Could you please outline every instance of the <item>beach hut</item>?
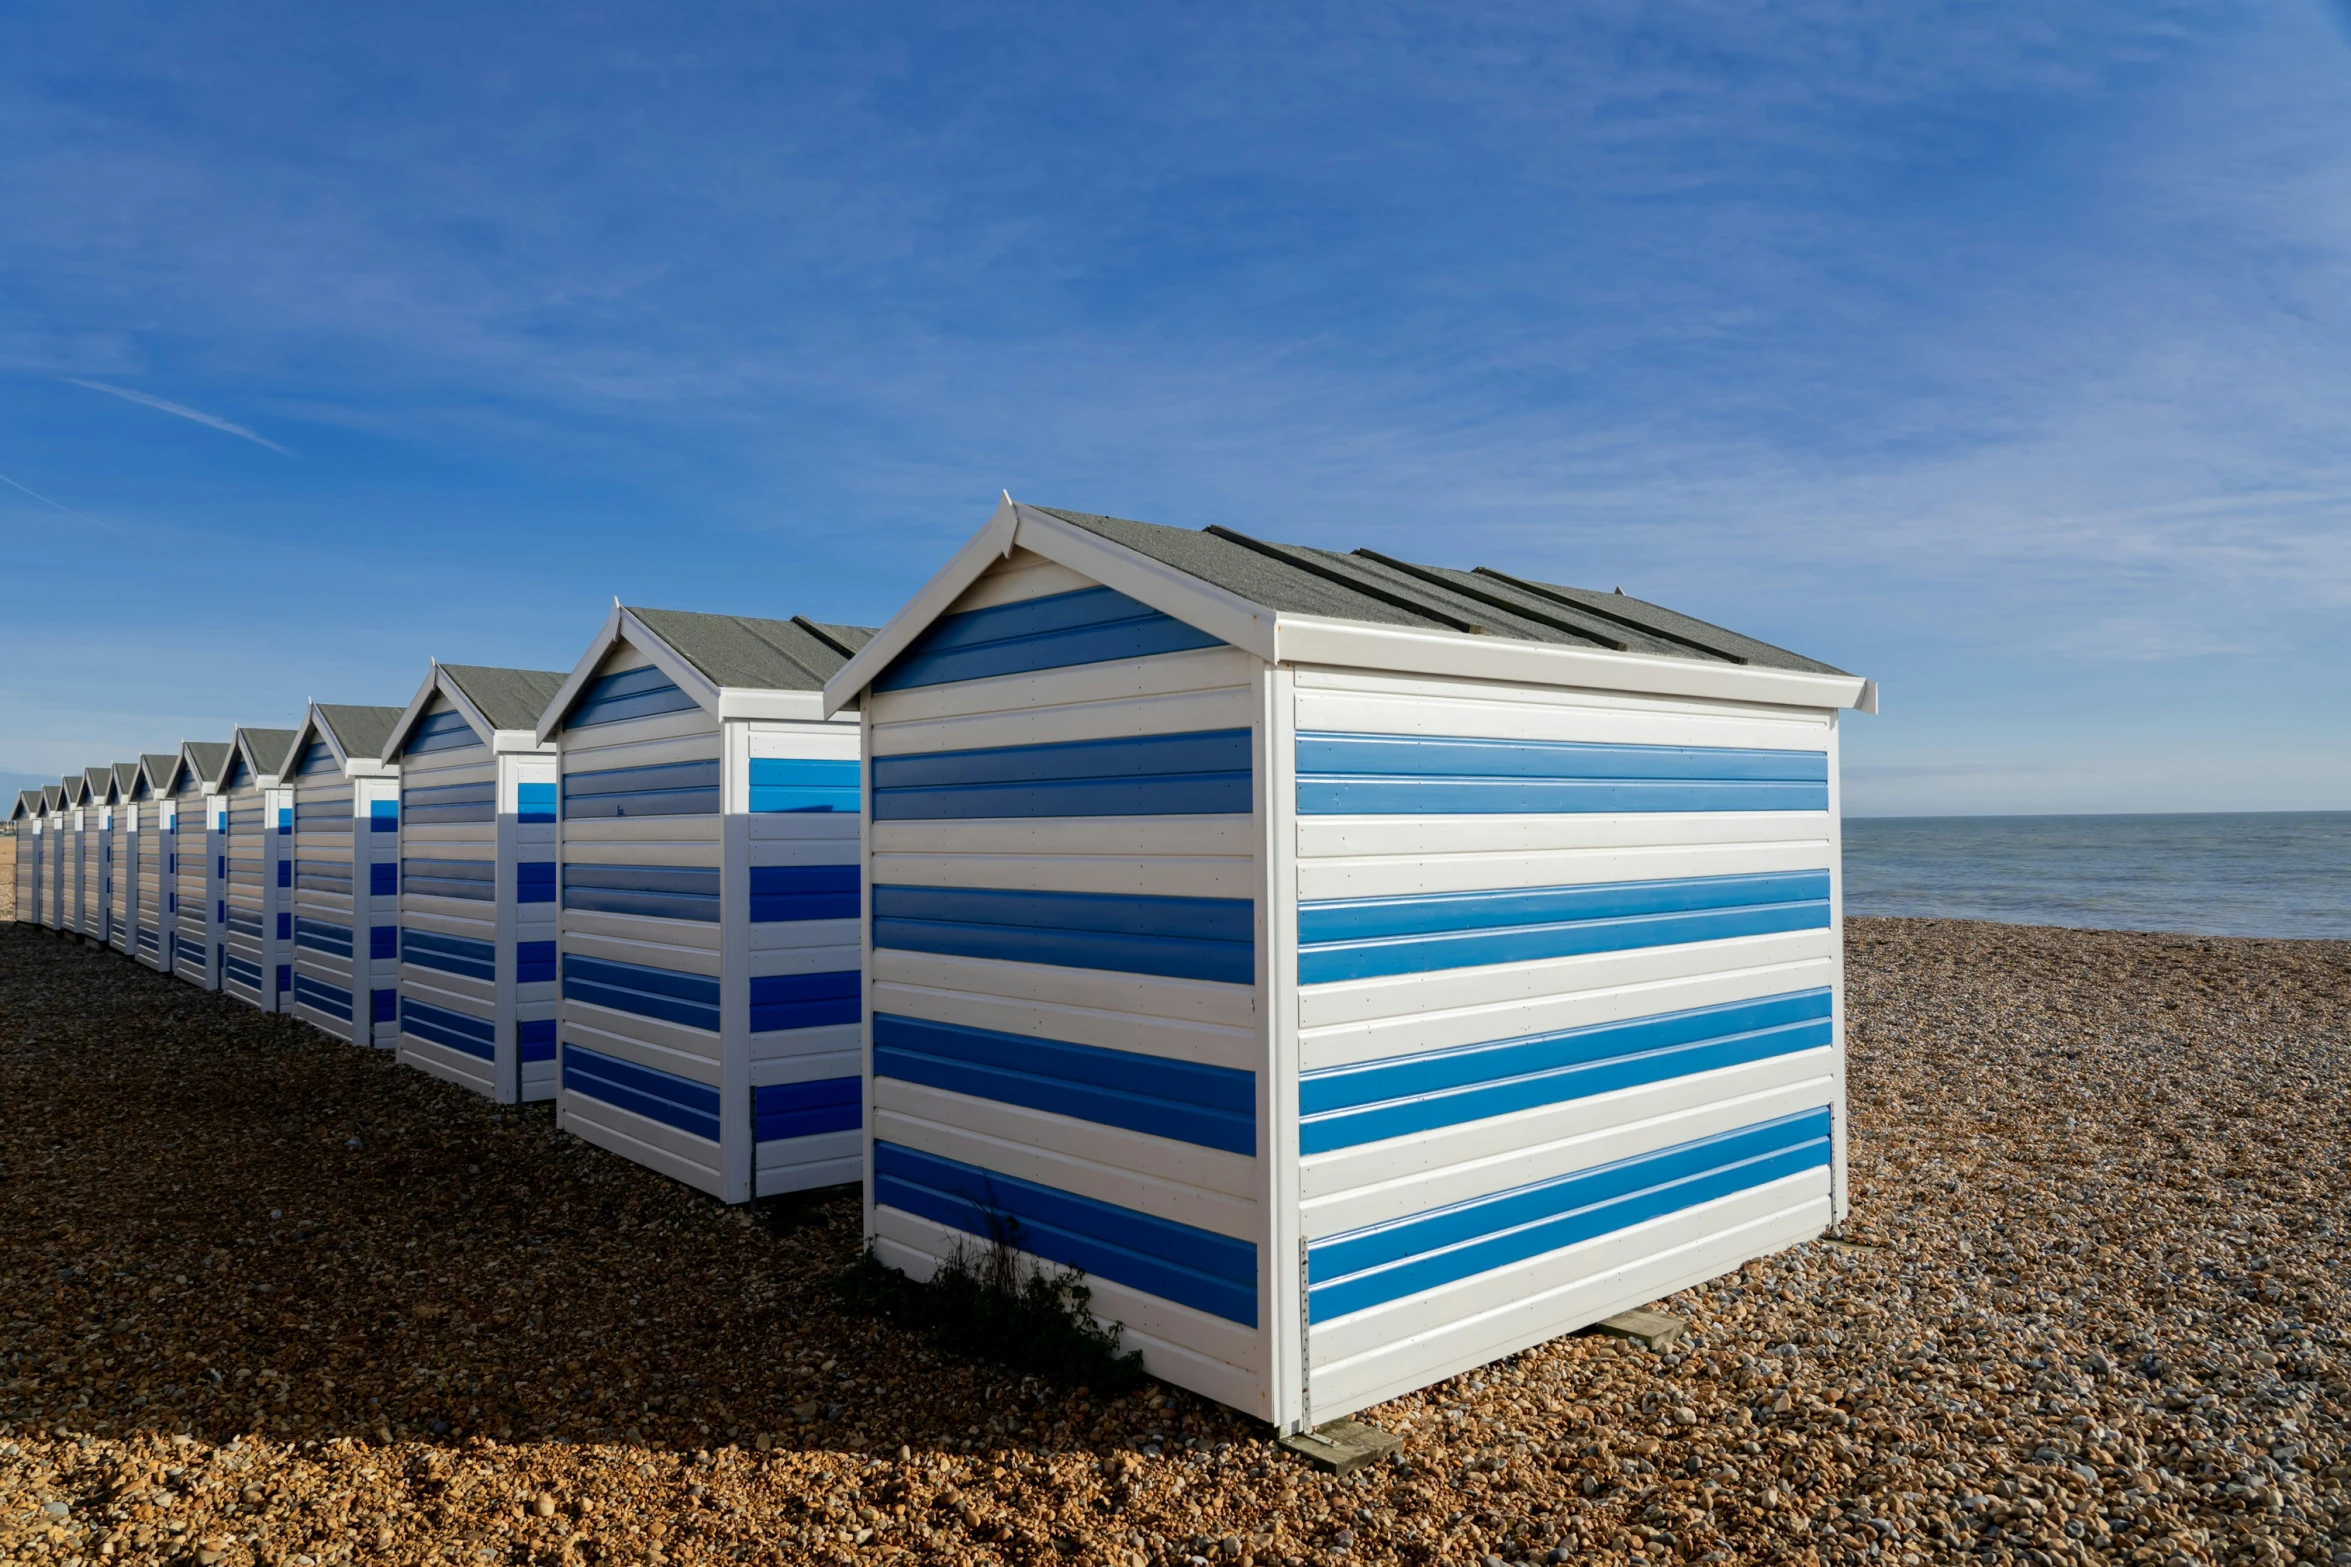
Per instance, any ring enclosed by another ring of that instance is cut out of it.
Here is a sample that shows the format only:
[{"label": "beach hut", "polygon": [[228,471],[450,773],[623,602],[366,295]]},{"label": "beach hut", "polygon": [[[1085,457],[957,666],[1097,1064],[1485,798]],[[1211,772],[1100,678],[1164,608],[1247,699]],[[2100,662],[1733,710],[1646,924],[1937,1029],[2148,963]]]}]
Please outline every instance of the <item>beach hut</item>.
[{"label": "beach hut", "polygon": [[134,796],[139,776],[139,764],[134,761],[111,764],[106,794],[108,809],[108,894],[107,945],[127,956],[135,953],[135,934],[140,916],[136,901],[139,882],[139,812]]},{"label": "beach hut", "polygon": [[17,921],[34,925],[41,924],[41,853],[47,813],[43,793],[39,790],[21,790],[10,817],[15,836],[14,893],[14,914]]},{"label": "beach hut", "polygon": [[537,735],[559,745],[559,1124],[588,1140],[730,1202],[858,1179],[857,733],[853,714],[827,720],[819,712],[821,686],[872,634],[861,627],[617,607],[543,714]]},{"label": "beach hut", "polygon": [[1038,1262],[1076,1267],[1153,1373],[1292,1431],[1346,1414],[1710,1278],[1828,1229],[1846,1207],[1836,776],[1839,710],[1875,704],[1863,679],[1638,599],[1531,579],[1017,505],[1010,502],[826,688],[828,711],[862,703],[869,769],[867,1231],[881,1258],[915,1276],[1001,1243]]},{"label": "beach hut", "polygon": [[112,808],[108,800],[112,777],[112,766],[86,768],[79,782],[79,810],[77,837],[80,860],[76,907],[78,924],[75,931],[87,942],[103,947],[108,943],[107,919],[112,905]]},{"label": "beach hut", "polygon": [[174,953],[173,937],[176,927],[176,806],[168,791],[180,757],[175,753],[141,754],[132,790],[132,804],[137,813],[135,883],[132,914],[135,931],[133,951],[138,960],[161,972],[171,972]]},{"label": "beach hut", "polygon": [[291,948],[292,800],[285,778],[295,731],[239,727],[234,733],[219,789],[221,804],[214,915],[219,938],[220,989],[269,1012],[280,1011],[293,978],[288,954]]},{"label": "beach hut", "polygon": [[401,708],[312,703],[291,751],[293,820],[292,1014],[335,1036],[357,1044],[391,1047],[397,1044],[399,819],[398,768],[385,760],[385,745]]},{"label": "beach hut", "polygon": [[43,879],[40,925],[53,933],[72,929],[66,909],[77,855],[72,842],[72,812],[65,784],[44,786],[43,791],[44,848],[41,863]]},{"label": "beach hut", "polygon": [[166,791],[175,812],[175,852],[173,856],[171,898],[175,911],[172,973],[204,990],[219,989],[221,948],[225,930],[226,796],[220,792],[234,749],[232,743],[188,741],[182,745]]},{"label": "beach hut", "polygon": [[555,842],[556,747],[536,737],[537,720],[563,681],[561,673],[436,663],[390,732],[385,758],[399,768],[401,865],[399,881],[399,1049],[401,1061],[507,1104],[554,1098],[556,1072]]}]

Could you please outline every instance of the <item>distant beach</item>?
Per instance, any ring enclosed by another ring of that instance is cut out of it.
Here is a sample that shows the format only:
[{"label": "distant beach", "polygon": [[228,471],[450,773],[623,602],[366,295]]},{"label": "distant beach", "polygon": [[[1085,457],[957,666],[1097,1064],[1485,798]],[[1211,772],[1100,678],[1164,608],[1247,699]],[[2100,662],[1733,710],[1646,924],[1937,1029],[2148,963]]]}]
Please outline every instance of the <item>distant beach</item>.
[{"label": "distant beach", "polygon": [[1853,917],[1888,916],[1991,920],[2009,923],[2209,935],[2351,940],[2351,812],[2145,815],[1851,818],[1844,822],[1845,912]]}]

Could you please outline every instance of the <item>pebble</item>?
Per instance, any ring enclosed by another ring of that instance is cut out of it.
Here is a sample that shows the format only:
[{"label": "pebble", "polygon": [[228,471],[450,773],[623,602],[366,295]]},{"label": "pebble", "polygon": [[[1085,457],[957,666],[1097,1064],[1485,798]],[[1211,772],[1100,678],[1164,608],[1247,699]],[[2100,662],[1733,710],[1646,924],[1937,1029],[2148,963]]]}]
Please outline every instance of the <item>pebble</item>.
[{"label": "pebble", "polygon": [[1657,1304],[1691,1323],[1669,1354],[1590,1335],[1558,1340],[1363,1413],[1406,1439],[1402,1458],[1340,1481],[1304,1469],[1238,1417],[1167,1388],[1111,1400],[941,1356],[918,1339],[840,1314],[827,1284],[859,1243],[853,1196],[741,1216],[555,1131],[544,1106],[501,1109],[368,1053],[51,935],[1,932],[0,1066],[0,1464],[0,1560],[477,1560],[1249,1563],[1800,1562],[2330,1562],[2348,1539],[2346,1287],[2351,1277],[2351,945],[2126,935],[1933,921],[1849,922],[1852,1219],[1843,1230]]}]

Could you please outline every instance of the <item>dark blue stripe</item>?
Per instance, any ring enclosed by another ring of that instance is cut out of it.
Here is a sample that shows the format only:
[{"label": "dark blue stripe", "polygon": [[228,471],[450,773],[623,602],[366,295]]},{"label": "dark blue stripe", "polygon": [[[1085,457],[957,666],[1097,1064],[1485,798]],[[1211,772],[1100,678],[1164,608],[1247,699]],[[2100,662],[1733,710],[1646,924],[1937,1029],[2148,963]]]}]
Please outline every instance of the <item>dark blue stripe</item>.
[{"label": "dark blue stripe", "polygon": [[176,961],[201,965],[205,958],[205,948],[202,942],[185,937],[175,935],[174,944]]},{"label": "dark blue stripe", "polygon": [[827,919],[855,919],[860,913],[859,866],[853,865],[752,867],[749,872],[751,923],[794,922]]},{"label": "dark blue stripe", "polygon": [[1123,1051],[876,1013],[873,1025],[873,1074],[1247,1155],[1256,1154],[1254,1073]]},{"label": "dark blue stripe", "polygon": [[517,984],[553,982],[557,976],[556,942],[550,940],[537,941],[521,941],[516,943]]},{"label": "dark blue stripe", "polygon": [[299,918],[294,921],[293,941],[296,946],[333,955],[347,960],[352,956],[353,934],[350,928],[308,918]]},{"label": "dark blue stripe", "polygon": [[232,909],[224,913],[222,923],[229,932],[245,936],[255,941],[263,940],[263,927],[260,915]]},{"label": "dark blue stripe", "polygon": [[859,764],[856,760],[755,758],[749,762],[749,811],[756,814],[793,813],[856,813],[861,809]]},{"label": "dark blue stripe", "polygon": [[1202,814],[1247,814],[1252,808],[1252,737],[1248,728],[885,757],[874,760],[874,820],[888,820]]},{"label": "dark blue stripe", "polygon": [[225,976],[258,991],[262,987],[263,972],[260,965],[224,949],[222,959]]},{"label": "dark blue stripe", "polygon": [[1325,1321],[1521,1262],[1625,1228],[1831,1163],[1831,1112],[1824,1107],[1312,1242],[1308,1259],[1310,1321]]},{"label": "dark blue stripe", "polygon": [[562,904],[567,909],[714,923],[721,918],[721,873],[717,868],[661,867],[567,863],[562,868]]},{"label": "dark blue stripe", "polygon": [[550,783],[522,783],[517,785],[517,820],[522,823],[553,823],[557,818],[557,785]]},{"label": "dark blue stripe", "polygon": [[495,866],[492,861],[404,858],[401,863],[401,874],[408,894],[475,901],[493,901]]},{"label": "dark blue stripe", "polygon": [[517,864],[517,902],[522,904],[551,903],[555,901],[557,884],[555,863],[551,861],[522,861]]},{"label": "dark blue stripe", "polygon": [[754,1142],[763,1142],[857,1129],[862,1125],[862,1078],[851,1076],[753,1088]]},{"label": "dark blue stripe", "polygon": [[606,674],[591,681],[564,721],[570,728],[588,727],[695,709],[699,705],[656,667],[651,665]]},{"label": "dark blue stripe", "polygon": [[876,691],[906,689],[1015,673],[1066,667],[1221,645],[1219,640],[1107,587],[1095,587],[940,617],[921,633],[874,683]]},{"label": "dark blue stripe", "polygon": [[476,783],[407,788],[403,790],[401,805],[409,824],[489,823],[495,820],[495,783],[485,781]]},{"label": "dark blue stripe", "polygon": [[519,1021],[516,1026],[520,1058],[525,1063],[557,1059],[556,1021],[551,1019]]},{"label": "dark blue stripe", "polygon": [[323,801],[296,801],[293,819],[296,830],[306,833],[348,833],[354,831],[352,802],[347,796]]},{"label": "dark blue stripe", "polygon": [[720,1028],[720,985],[716,978],[566,953],[561,963],[564,998],[715,1032]]},{"label": "dark blue stripe", "polygon": [[750,1031],[755,1034],[859,1022],[862,1014],[861,971],[854,970],[753,977],[749,983]]},{"label": "dark blue stripe", "polygon": [[481,748],[486,742],[473,729],[461,713],[453,708],[443,708],[425,715],[414,728],[404,747],[405,754],[418,755]]},{"label": "dark blue stripe", "polygon": [[277,885],[281,888],[291,887],[292,883],[293,860],[282,858],[277,863]]},{"label": "dark blue stripe", "polygon": [[398,891],[399,866],[397,861],[387,860],[373,863],[369,867],[370,896],[396,896]]},{"label": "dark blue stripe", "polygon": [[159,934],[153,928],[139,927],[136,933],[137,944],[142,949],[160,954]]},{"label": "dark blue stripe", "polygon": [[565,773],[562,780],[563,812],[568,820],[633,817],[714,814],[719,810],[720,763],[714,760]]},{"label": "dark blue stripe", "polygon": [[314,739],[305,747],[296,769],[298,774],[307,776],[340,771],[340,764],[335,757],[331,747],[322,739]]},{"label": "dark blue stripe", "polygon": [[874,946],[1084,968],[1240,983],[1254,983],[1254,905],[1248,900],[897,886],[874,888],[873,937]]},{"label": "dark blue stripe", "polygon": [[298,971],[292,977],[292,989],[296,1002],[326,1013],[347,1022],[352,1019],[352,995],[350,991],[326,984]]},{"label": "dark blue stripe", "polygon": [[400,1022],[403,1032],[486,1061],[495,1060],[494,1024],[489,1020],[421,1002],[410,997],[400,1000]]},{"label": "dark blue stripe", "polygon": [[400,805],[397,799],[380,799],[369,802],[368,814],[369,830],[374,833],[397,833],[400,823]]},{"label": "dark blue stripe", "polygon": [[1312,1154],[1407,1135],[1833,1044],[1832,991],[1819,989],[1306,1072],[1300,1076],[1301,1153]]},{"label": "dark blue stripe", "polygon": [[720,1139],[720,1095],[717,1089],[680,1076],[634,1064],[567,1042],[561,1050],[561,1085],[564,1090],[608,1103],[714,1142]]},{"label": "dark blue stripe", "polygon": [[382,988],[371,991],[372,1008],[371,1021],[377,1023],[396,1022],[398,1015],[398,991],[393,988]]},{"label": "dark blue stripe", "polygon": [[1304,903],[1299,908],[1299,983],[1313,984],[1822,928],[1829,926],[1829,871],[1818,870]]},{"label": "dark blue stripe", "polygon": [[1252,1243],[877,1139],[874,1145],[873,1200],[986,1240],[1003,1240],[1034,1256],[1252,1327],[1257,1324],[1257,1254]]},{"label": "dark blue stripe", "polygon": [[298,888],[349,896],[352,891],[352,868],[349,862],[304,860],[295,861],[294,880]]},{"label": "dark blue stripe", "polygon": [[495,948],[491,942],[404,927],[400,931],[400,959],[404,963],[451,973],[483,981],[495,980]]},{"label": "dark blue stripe", "polygon": [[396,959],[398,955],[398,926],[377,925],[370,927],[370,960],[385,959]]},{"label": "dark blue stripe", "polygon": [[1302,732],[1296,740],[1298,809],[1301,814],[1456,814],[1826,810],[1829,802],[1825,751],[1670,746]]}]

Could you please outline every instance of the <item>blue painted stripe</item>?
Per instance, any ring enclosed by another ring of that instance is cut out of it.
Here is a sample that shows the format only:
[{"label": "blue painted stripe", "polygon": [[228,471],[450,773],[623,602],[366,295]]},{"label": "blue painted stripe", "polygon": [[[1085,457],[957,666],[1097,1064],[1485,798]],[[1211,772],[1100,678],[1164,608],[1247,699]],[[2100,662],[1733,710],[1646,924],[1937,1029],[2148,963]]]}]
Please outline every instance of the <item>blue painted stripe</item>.
[{"label": "blue painted stripe", "polygon": [[276,991],[282,994],[293,989],[292,965],[283,963],[276,966]]},{"label": "blue painted stripe", "polygon": [[556,943],[551,940],[521,941],[516,943],[516,979],[518,984],[547,983],[557,979],[557,962]]},{"label": "blue painted stripe", "polygon": [[[1300,1077],[1300,1152],[1311,1154],[1409,1135],[1833,1044],[1833,995],[1824,988],[1305,1072]],[[877,1071],[881,1019],[876,1017]]]},{"label": "blue painted stripe", "polygon": [[404,858],[401,863],[401,874],[408,893],[414,895],[487,902],[494,899],[495,864],[490,861]]},{"label": "blue painted stripe", "polygon": [[1814,929],[1829,926],[1829,871],[1817,870],[1306,903],[1299,906],[1299,983],[1314,984]]},{"label": "blue painted stripe", "polygon": [[294,916],[289,912],[279,912],[277,916],[277,938],[281,941],[291,941],[293,937],[292,921]]},{"label": "blue painted stripe", "polygon": [[262,988],[263,971],[260,965],[224,948],[222,955],[224,976],[257,991]]},{"label": "blue painted stripe", "polygon": [[413,729],[403,749],[409,756],[482,748],[486,742],[455,707],[442,707],[425,715]]},{"label": "blue painted stripe", "polygon": [[282,858],[277,862],[276,871],[276,884],[281,888],[292,887],[293,860]]},{"label": "blue painted stripe", "polygon": [[862,1126],[862,1078],[851,1076],[753,1088],[754,1142],[764,1142],[851,1130]]},{"label": "blue painted stripe", "polygon": [[495,820],[495,784],[489,781],[463,784],[409,787],[404,789],[402,800],[408,820],[412,825],[466,823],[487,823]]},{"label": "blue painted stripe", "polygon": [[856,918],[860,915],[860,870],[856,864],[823,866],[757,866],[750,868],[750,919],[754,924]]},{"label": "blue painted stripe", "polygon": [[592,680],[575,703],[565,721],[568,727],[577,728],[620,722],[694,709],[699,705],[656,667],[648,665],[606,674]]},{"label": "blue painted stripe", "polygon": [[1251,1327],[1257,1324],[1257,1254],[1252,1243],[878,1139],[874,1144],[873,1200],[986,1240],[1001,1239],[1037,1257]]},{"label": "blue painted stripe", "polygon": [[202,942],[175,935],[174,942],[175,958],[177,962],[202,965],[206,955],[206,950]]},{"label": "blue painted stripe", "polygon": [[306,746],[295,769],[299,775],[312,776],[340,771],[340,765],[328,743],[322,739],[313,739]]},{"label": "blue painted stripe", "polygon": [[1252,735],[1246,728],[894,756],[876,759],[873,816],[878,820],[1063,817],[1248,813],[1252,808]]},{"label": "blue painted stripe", "polygon": [[327,984],[297,971],[292,977],[291,988],[297,1003],[306,1005],[347,1022],[352,1019],[352,991]]},{"label": "blue painted stripe", "polygon": [[555,902],[557,884],[555,863],[551,861],[522,861],[517,864],[517,884],[516,901],[522,904],[551,903]]},{"label": "blue painted stripe", "polygon": [[152,928],[138,927],[136,934],[137,945],[142,949],[160,954],[160,942],[158,932]]},{"label": "blue painted stripe", "polygon": [[376,925],[370,928],[370,960],[398,959],[398,926]]},{"label": "blue painted stripe", "polygon": [[403,927],[399,937],[399,955],[403,963],[439,970],[483,981],[495,980],[495,948],[491,942]]},{"label": "blue painted stripe", "polygon": [[551,1019],[521,1021],[516,1024],[520,1059],[525,1063],[556,1060],[557,1055],[556,1021]]},{"label": "blue painted stripe", "polygon": [[396,799],[378,799],[369,803],[368,818],[370,831],[376,833],[397,833],[400,823],[400,802]]},{"label": "blue painted stripe", "polygon": [[295,945],[348,960],[353,954],[353,934],[351,928],[308,918],[299,918],[294,921],[293,941]]},{"label": "blue painted stripe", "polygon": [[720,762],[711,760],[565,773],[562,781],[563,815],[572,820],[705,814],[717,814],[720,804]]},{"label": "blue painted stripe", "polygon": [[749,811],[756,814],[791,813],[858,813],[861,808],[860,765],[856,760],[755,758],[749,762]]},{"label": "blue painted stripe", "polygon": [[517,785],[517,820],[523,823],[553,823],[556,819],[558,798],[556,785],[552,783],[522,783]]},{"label": "blue painted stripe", "polygon": [[720,1140],[720,1095],[718,1089],[676,1075],[632,1063],[566,1041],[561,1051],[561,1085],[565,1090],[614,1105],[713,1142]]},{"label": "blue painted stripe", "polygon": [[260,915],[237,909],[223,909],[221,921],[226,930],[258,942],[263,939],[263,928]]},{"label": "blue painted stripe", "polygon": [[369,866],[369,887],[371,896],[396,896],[399,889],[399,863],[395,860],[387,860],[374,863]]},{"label": "blue painted stripe", "polygon": [[862,1018],[861,972],[853,970],[752,977],[749,987],[749,1031],[756,1034],[855,1023]]},{"label": "blue painted stripe", "polygon": [[1308,1246],[1309,1320],[1323,1322],[1525,1261],[1585,1241],[1831,1163],[1831,1112],[1824,1107],[1315,1241]]},{"label": "blue painted stripe", "polygon": [[877,690],[906,689],[1022,672],[1066,667],[1222,645],[1219,640],[1107,587],[1095,587],[944,616],[923,631],[874,683]]},{"label": "blue painted stripe", "polygon": [[1251,1156],[1256,1153],[1256,1083],[1254,1073],[1111,1049],[878,1013],[874,1016],[872,1070],[877,1075]]},{"label": "blue painted stripe", "polygon": [[561,961],[564,998],[714,1032],[720,1028],[720,986],[717,978],[566,953]]},{"label": "blue painted stripe", "polygon": [[1298,811],[1302,814],[1442,814],[1734,811],[1826,811],[1828,802],[1826,751],[1670,746],[1309,732],[1296,737]]},{"label": "blue painted stripe", "polygon": [[1254,907],[1250,900],[898,886],[874,887],[873,942],[878,947],[1245,984],[1255,982]]},{"label": "blue painted stripe", "polygon": [[719,922],[721,910],[721,873],[717,868],[669,867],[567,863],[562,868],[562,904],[565,909],[712,923]]},{"label": "blue painted stripe", "polygon": [[296,830],[305,833],[349,833],[355,830],[351,800],[346,796],[322,801],[297,800],[293,808],[293,824]]},{"label": "blue painted stripe", "polygon": [[494,1026],[492,1021],[406,997],[400,1001],[399,1020],[403,1032],[486,1061],[495,1060]]},{"label": "blue painted stripe", "polygon": [[375,1023],[397,1022],[398,1013],[398,991],[392,988],[382,988],[371,991],[372,1008],[371,1021]]},{"label": "blue painted stripe", "polygon": [[351,864],[347,861],[323,861],[304,859],[294,862],[294,882],[301,889],[350,896],[353,884]]}]

